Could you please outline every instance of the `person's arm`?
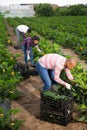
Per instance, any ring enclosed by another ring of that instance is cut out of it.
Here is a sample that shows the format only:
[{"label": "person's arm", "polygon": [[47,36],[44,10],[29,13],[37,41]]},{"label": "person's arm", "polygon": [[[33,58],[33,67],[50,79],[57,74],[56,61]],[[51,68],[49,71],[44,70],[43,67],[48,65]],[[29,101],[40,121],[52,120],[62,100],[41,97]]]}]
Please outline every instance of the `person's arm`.
[{"label": "person's arm", "polygon": [[71,89],[71,85],[64,81],[60,78],[61,68],[57,68],[59,67],[55,68],[54,73],[54,80],[58,83],[64,86],[68,89]]},{"label": "person's arm", "polygon": [[73,76],[68,68],[67,69],[66,67],[65,72],[69,80],[73,80],[74,79]]},{"label": "person's arm", "polygon": [[38,45],[35,46],[38,51],[41,52],[41,51]]}]

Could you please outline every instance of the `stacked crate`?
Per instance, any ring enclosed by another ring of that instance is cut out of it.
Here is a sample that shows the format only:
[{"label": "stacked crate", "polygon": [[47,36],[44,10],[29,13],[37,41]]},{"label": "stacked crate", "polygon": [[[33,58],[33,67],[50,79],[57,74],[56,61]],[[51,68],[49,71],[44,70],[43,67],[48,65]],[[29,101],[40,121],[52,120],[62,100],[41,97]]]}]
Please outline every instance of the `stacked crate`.
[{"label": "stacked crate", "polygon": [[72,120],[73,106],[73,98],[72,94],[68,92],[67,94],[61,94],[59,93],[58,95],[58,92],[48,91],[44,91],[46,92],[41,92],[41,96],[40,111],[40,119],[43,120],[54,123],[57,123],[62,125],[65,126]]},{"label": "stacked crate", "polygon": [[14,64],[13,68],[15,72],[16,70],[19,74],[20,72],[20,76],[21,74],[25,79],[30,77],[31,75],[34,76],[38,75],[38,73],[36,69],[34,67],[34,69],[30,67],[30,68],[25,65],[25,64],[21,62],[16,62],[18,63]]}]

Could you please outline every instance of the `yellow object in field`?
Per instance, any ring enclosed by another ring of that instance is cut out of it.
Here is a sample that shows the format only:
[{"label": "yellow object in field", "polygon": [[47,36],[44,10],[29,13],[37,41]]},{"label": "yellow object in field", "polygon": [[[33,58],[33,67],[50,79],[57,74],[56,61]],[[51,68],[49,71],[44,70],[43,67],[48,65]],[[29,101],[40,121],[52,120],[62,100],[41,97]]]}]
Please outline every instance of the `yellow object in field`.
[{"label": "yellow object in field", "polygon": [[7,37],[8,36],[8,32],[6,32]]},{"label": "yellow object in field", "polygon": [[16,124],[12,123],[9,125],[13,126]]},{"label": "yellow object in field", "polygon": [[6,72],[4,68],[3,71],[4,74]]},{"label": "yellow object in field", "polygon": [[11,60],[13,60],[13,57],[10,57]]},{"label": "yellow object in field", "polygon": [[14,76],[15,74],[14,70],[13,72],[12,70],[11,75]]},{"label": "yellow object in field", "polygon": [[0,117],[3,117],[5,115],[2,113],[1,112]]},{"label": "yellow object in field", "polygon": [[9,91],[9,93],[13,94],[14,92],[13,91]]},{"label": "yellow object in field", "polygon": [[83,47],[80,47],[81,52],[83,49]]},{"label": "yellow object in field", "polygon": [[7,42],[8,43],[9,43],[10,45],[11,41],[9,38]]}]

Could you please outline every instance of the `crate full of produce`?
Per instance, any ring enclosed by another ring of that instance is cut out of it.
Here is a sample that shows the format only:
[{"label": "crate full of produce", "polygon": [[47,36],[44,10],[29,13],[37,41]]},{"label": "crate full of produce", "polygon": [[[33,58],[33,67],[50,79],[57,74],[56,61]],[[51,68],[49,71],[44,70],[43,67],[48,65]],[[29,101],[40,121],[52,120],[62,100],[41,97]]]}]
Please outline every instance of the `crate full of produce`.
[{"label": "crate full of produce", "polygon": [[57,86],[59,87],[55,86],[57,87],[56,91],[50,90],[42,92],[41,93],[40,111],[40,118],[43,120],[49,121],[55,123],[61,124],[62,125],[66,125],[70,122],[72,118],[73,108],[73,97],[72,93],[61,86]]}]

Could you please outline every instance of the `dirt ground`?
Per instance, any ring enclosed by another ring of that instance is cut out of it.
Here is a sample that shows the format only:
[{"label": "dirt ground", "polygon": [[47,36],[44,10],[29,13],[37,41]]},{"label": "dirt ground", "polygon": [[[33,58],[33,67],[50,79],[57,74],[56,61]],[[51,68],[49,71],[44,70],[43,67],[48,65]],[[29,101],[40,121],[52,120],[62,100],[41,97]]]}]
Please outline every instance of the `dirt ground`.
[{"label": "dirt ground", "polygon": [[[24,119],[25,121],[21,127],[20,126],[20,130],[87,130],[87,124],[73,121],[69,123],[66,127],[56,124],[53,124],[45,121],[41,121],[39,117],[40,109],[40,93],[39,91],[42,85],[42,82],[39,76],[30,76],[32,77],[25,79],[27,80],[24,80],[18,84],[17,88],[24,93],[23,96],[21,96],[18,100],[12,101],[12,107],[14,108],[18,108],[22,111],[16,115],[14,116],[19,119]],[[8,48],[10,52],[12,52],[14,55],[18,53],[19,55],[20,53],[20,58],[19,56],[18,61],[24,62],[23,58],[23,54],[21,49],[16,50],[13,46],[9,46]],[[8,33],[9,31],[11,42],[12,40],[15,45],[17,40],[15,35],[12,28],[8,25],[7,21],[5,21],[5,22],[7,26],[8,31]],[[63,52],[65,53],[74,54],[68,49],[67,51],[63,49]],[[83,62],[85,68],[86,67],[87,67],[84,63]]]}]

